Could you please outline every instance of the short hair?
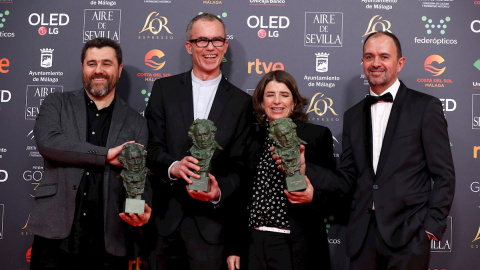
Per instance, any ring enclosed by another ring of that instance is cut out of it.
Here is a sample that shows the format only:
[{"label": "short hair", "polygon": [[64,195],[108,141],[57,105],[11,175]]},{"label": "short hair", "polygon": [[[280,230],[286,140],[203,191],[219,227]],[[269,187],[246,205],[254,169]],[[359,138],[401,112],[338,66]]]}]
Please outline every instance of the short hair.
[{"label": "short hair", "polygon": [[86,51],[90,48],[97,48],[110,47],[114,49],[115,50],[116,58],[119,66],[120,65],[122,64],[122,51],[120,45],[112,39],[100,37],[101,38],[97,38],[87,41],[89,42],[86,42],[82,49],[81,56],[81,63],[83,63],[85,59]]},{"label": "short hair", "polygon": [[294,120],[306,122],[308,118],[307,114],[303,111],[308,102],[308,100],[300,94],[297,84],[295,80],[292,75],[285,71],[281,70],[277,70],[275,71],[270,71],[269,73],[265,74],[258,84],[253,95],[252,100],[253,98],[254,115],[255,119],[262,125],[266,124],[265,123],[265,111],[262,105],[265,89],[269,82],[274,81],[285,84],[290,91],[291,91],[294,103],[294,108],[290,116]]},{"label": "short hair", "polygon": [[209,22],[213,21],[217,20],[216,21],[220,22],[223,27],[224,31],[224,38],[228,37],[227,36],[226,26],[225,25],[223,21],[217,16],[213,14],[209,13],[201,13],[193,18],[189,23],[187,26],[186,30],[186,34],[187,40],[190,40],[191,38],[192,30],[194,23],[200,20],[209,21]]},{"label": "short hair", "polygon": [[362,56],[365,49],[365,45],[367,42],[367,40],[373,36],[381,35],[385,35],[389,37],[393,40],[397,50],[397,59],[400,59],[402,56],[402,52],[401,45],[399,40],[393,33],[386,31],[376,31],[378,32],[374,32],[368,35],[363,44],[363,49]]}]

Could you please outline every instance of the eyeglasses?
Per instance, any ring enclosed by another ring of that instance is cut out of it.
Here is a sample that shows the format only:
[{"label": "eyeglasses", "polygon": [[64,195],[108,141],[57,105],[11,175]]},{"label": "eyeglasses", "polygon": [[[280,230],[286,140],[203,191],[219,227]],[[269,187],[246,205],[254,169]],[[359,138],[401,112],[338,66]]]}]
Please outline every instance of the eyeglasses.
[{"label": "eyeglasses", "polygon": [[222,47],[225,43],[226,38],[216,37],[212,39],[202,38],[188,40],[189,42],[194,43],[195,43],[197,47],[202,48],[203,48],[207,47],[210,42],[211,42],[214,47]]}]

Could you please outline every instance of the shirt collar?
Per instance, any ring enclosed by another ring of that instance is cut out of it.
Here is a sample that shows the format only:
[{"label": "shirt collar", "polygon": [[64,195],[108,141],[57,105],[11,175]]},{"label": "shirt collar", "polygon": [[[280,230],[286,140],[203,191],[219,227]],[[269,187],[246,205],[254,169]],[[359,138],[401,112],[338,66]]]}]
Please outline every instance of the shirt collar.
[{"label": "shirt collar", "polygon": [[207,86],[218,85],[222,77],[222,73],[220,72],[219,76],[211,80],[203,81],[198,78],[194,75],[193,70],[191,71],[192,81],[195,83],[203,86]]},{"label": "shirt collar", "polygon": [[[398,92],[400,86],[400,82],[397,77],[395,82],[388,88],[382,93],[382,95],[387,93],[389,92],[392,96],[394,101],[396,96],[396,95]],[[379,96],[373,92],[370,87],[370,95],[373,96]]]}]

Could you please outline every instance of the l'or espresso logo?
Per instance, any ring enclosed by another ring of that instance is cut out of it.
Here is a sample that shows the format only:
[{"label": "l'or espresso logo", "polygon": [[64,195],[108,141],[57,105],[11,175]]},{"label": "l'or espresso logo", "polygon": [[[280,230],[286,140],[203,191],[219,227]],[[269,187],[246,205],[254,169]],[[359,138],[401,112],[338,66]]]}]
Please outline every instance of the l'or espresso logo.
[{"label": "l'or espresso logo", "polygon": [[431,88],[444,88],[446,84],[451,84],[453,83],[451,78],[443,78],[438,76],[442,75],[445,71],[446,67],[445,59],[439,55],[429,55],[424,62],[424,69],[433,77],[425,78],[417,78],[417,82],[422,84],[426,87]]},{"label": "l'or espresso logo", "polygon": [[84,43],[90,40],[98,37],[102,37],[109,38],[119,43],[120,43],[120,35],[121,13],[121,9],[84,9],[84,17],[83,40]]},{"label": "l'or espresso logo", "polygon": [[27,85],[26,93],[25,120],[35,120],[38,115],[40,107],[44,99],[50,94],[56,92],[63,92],[63,86],[53,85]]},{"label": "l'or espresso logo", "polygon": [[260,28],[257,33],[258,38],[272,37],[274,38],[279,37],[279,32],[281,29],[285,29],[289,27],[290,23],[290,19],[286,16],[258,16],[252,15],[247,18],[247,26],[252,29]]},{"label": "l'or espresso logo", "polygon": [[55,35],[59,34],[59,27],[69,25],[69,15],[65,13],[33,13],[29,15],[28,20],[29,24],[33,26],[39,26],[38,31],[37,29],[39,35]]},{"label": "l'or espresso logo", "polygon": [[309,115],[309,120],[312,121],[316,120],[317,121],[322,121],[337,122],[340,120],[338,116],[333,107],[333,99],[325,96],[325,94],[318,92],[313,96],[311,100],[308,108],[306,112],[307,114],[312,112],[315,115]]},{"label": "l'or espresso logo", "polygon": [[[473,94],[472,97],[472,129],[480,129],[480,94]],[[474,156],[476,159],[476,152],[474,152]]]},{"label": "l'or espresso logo", "polygon": [[388,20],[384,19],[379,15],[374,15],[370,20],[365,33],[364,33],[362,37],[365,37],[372,33],[380,31],[386,31],[391,33],[391,22]]},{"label": "l'or espresso logo", "polygon": [[173,40],[173,34],[169,28],[168,24],[168,20],[166,16],[161,16],[160,13],[154,11],[149,14],[146,19],[144,25],[142,29],[139,33],[138,39],[142,39],[143,40],[147,39],[156,40]]},{"label": "l'or espresso logo", "polygon": [[158,78],[168,77],[171,76],[171,73],[162,72],[162,73],[158,72],[166,65],[165,55],[163,51],[157,49],[153,49],[146,53],[144,60],[145,65],[149,67],[154,72],[147,72],[143,73],[141,72],[137,73],[137,77],[141,77],[145,79],[145,81],[154,81]]},{"label": "l'or espresso logo", "polygon": [[313,47],[343,47],[343,12],[305,12],[305,27],[304,46]]},{"label": "l'or espresso logo", "polygon": [[453,229],[452,227],[453,223],[452,218],[453,217],[449,216],[447,218],[447,228],[443,236],[441,241],[430,240],[430,246],[431,252],[452,252],[452,233]]}]

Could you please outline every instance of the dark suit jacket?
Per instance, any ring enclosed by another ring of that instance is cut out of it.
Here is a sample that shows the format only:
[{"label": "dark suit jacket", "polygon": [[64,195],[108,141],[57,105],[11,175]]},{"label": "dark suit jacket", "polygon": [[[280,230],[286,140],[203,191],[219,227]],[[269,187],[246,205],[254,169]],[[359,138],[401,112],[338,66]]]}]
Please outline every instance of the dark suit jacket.
[{"label": "dark suit jacket", "polygon": [[[106,147],[97,146],[86,142],[87,129],[87,114],[83,88],[76,91],[61,93],[52,93],[44,100],[34,128],[34,133],[38,148],[44,159],[44,174],[41,185],[37,187],[35,200],[28,226],[29,230],[36,235],[51,239],[62,239],[67,237],[70,233],[74,216],[76,193],[83,175],[85,166],[100,166],[105,167],[103,190],[104,224],[105,246],[107,252],[117,256],[126,256],[125,231],[130,226],[119,218],[118,214],[122,212],[126,194],[121,180],[117,178],[122,168],[113,166],[106,163],[106,157],[108,149],[132,140],[145,145],[148,134],[145,119],[117,96],[116,98]],[[147,182],[144,197],[151,206],[151,190]]]},{"label": "dark suit jacket", "polygon": [[363,100],[347,111],[344,116],[343,139],[343,150],[339,170],[336,174],[317,167],[313,169],[320,179],[324,179],[322,188],[347,192],[353,190],[353,199],[347,235],[347,254],[352,257],[359,251],[366,233],[370,217],[367,211],[375,201],[375,216],[379,231],[386,244],[394,249],[406,245],[419,230],[427,230],[440,239],[446,228],[446,220],[454,196],[455,180],[454,169],[447,129],[447,124],[442,109],[442,104],[438,99],[426,94],[409,89],[401,83],[393,105],[385,133],[376,175],[373,170],[372,159],[372,132],[367,120],[370,116],[370,109]]},{"label": "dark suit jacket", "polygon": [[[333,155],[333,145],[332,134],[327,127],[303,122],[295,121],[298,137],[307,142],[305,153],[307,175],[314,189],[314,198],[312,203],[295,205],[288,203],[289,222],[291,227],[291,233],[294,269],[298,270],[303,269],[330,269],[329,250],[325,224],[323,220],[327,199],[324,193],[316,192],[319,183],[322,179],[313,177],[308,172],[308,167],[315,165],[322,166],[331,170],[335,170],[335,161]],[[242,209],[236,213],[243,213],[243,217],[237,217],[232,223],[229,232],[227,249],[229,253],[241,256],[242,265],[246,266],[245,261],[247,252],[242,252],[242,248],[248,248],[248,222],[249,214],[246,208],[251,202],[253,195],[253,180],[256,175],[266,137],[266,129],[259,126],[253,136],[246,155],[248,172],[242,184]],[[239,245],[242,241],[243,245]]]},{"label": "dark suit jacket", "polygon": [[188,150],[192,146],[192,142],[188,135],[188,130],[194,120],[191,71],[177,75],[157,80],[154,83],[145,114],[148,123],[149,135],[147,164],[153,173],[152,184],[155,194],[154,202],[155,212],[155,218],[158,234],[162,236],[168,236],[177,228],[185,213],[195,218],[198,229],[206,242],[213,244],[222,242],[222,209],[221,205],[239,185],[240,178],[237,172],[241,169],[240,163],[244,148],[244,142],[249,130],[252,112],[251,97],[227,81],[223,76],[217,90],[208,119],[212,120],[217,128],[215,139],[224,150],[216,151],[212,159],[212,169],[211,173],[215,176],[221,191],[221,204],[216,207],[210,202],[204,202],[192,199],[186,191],[186,181],[180,179],[172,181],[167,175],[169,166],[175,161],[189,155]]}]

